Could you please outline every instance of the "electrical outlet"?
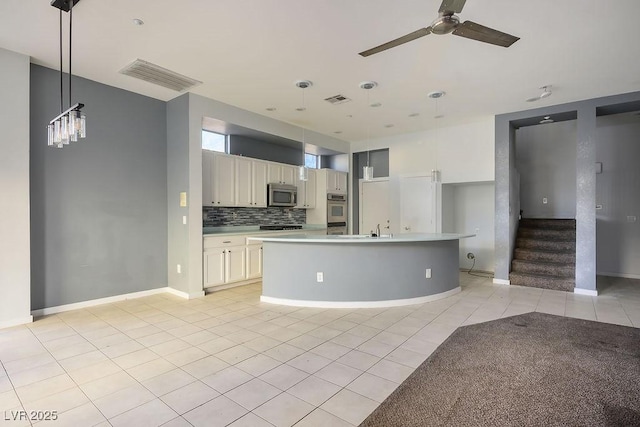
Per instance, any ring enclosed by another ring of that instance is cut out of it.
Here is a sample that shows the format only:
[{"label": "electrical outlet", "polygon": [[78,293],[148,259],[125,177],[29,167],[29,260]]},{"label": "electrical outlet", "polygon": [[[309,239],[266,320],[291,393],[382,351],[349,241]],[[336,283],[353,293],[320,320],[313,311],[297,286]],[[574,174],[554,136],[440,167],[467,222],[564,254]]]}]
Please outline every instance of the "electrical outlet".
[{"label": "electrical outlet", "polygon": [[177,273],[180,274],[181,274],[181,264],[177,264]]},{"label": "electrical outlet", "polygon": [[317,272],[316,275],[316,279],[318,283],[323,282],[323,272]]},{"label": "electrical outlet", "polygon": [[548,202],[548,200],[545,196],[542,200],[543,205],[544,204],[547,204]]},{"label": "electrical outlet", "polygon": [[430,279],[431,277],[431,269],[429,268],[427,269],[426,270],[426,275],[425,275],[427,279]]}]

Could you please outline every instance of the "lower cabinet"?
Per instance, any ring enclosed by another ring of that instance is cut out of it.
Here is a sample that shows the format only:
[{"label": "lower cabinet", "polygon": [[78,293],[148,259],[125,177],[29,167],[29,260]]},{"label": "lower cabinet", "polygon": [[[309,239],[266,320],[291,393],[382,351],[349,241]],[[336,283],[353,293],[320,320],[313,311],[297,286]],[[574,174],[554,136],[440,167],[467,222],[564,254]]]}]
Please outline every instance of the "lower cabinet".
[{"label": "lower cabinet", "polygon": [[262,275],[262,246],[261,242],[256,244],[251,244],[247,245],[246,250],[246,258],[247,274],[246,278],[249,279],[260,278]]}]

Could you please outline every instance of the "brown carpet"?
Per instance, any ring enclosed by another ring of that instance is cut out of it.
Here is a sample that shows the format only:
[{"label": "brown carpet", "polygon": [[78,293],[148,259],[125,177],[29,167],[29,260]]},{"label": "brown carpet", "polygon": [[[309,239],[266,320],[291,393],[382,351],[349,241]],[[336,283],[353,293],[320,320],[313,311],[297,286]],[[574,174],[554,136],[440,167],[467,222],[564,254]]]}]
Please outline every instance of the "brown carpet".
[{"label": "brown carpet", "polygon": [[459,328],[362,423],[361,427],[384,426],[627,426],[640,426],[640,329],[537,313],[522,315]]}]

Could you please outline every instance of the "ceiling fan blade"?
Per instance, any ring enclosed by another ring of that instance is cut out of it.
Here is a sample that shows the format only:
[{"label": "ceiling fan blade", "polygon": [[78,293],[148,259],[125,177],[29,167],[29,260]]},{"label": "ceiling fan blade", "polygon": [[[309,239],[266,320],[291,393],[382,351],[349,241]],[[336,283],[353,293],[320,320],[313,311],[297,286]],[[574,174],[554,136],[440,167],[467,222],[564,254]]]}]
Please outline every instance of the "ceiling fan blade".
[{"label": "ceiling fan blade", "polygon": [[471,21],[466,21],[459,25],[453,32],[453,34],[459,36],[499,46],[508,47],[520,39],[512,35],[489,28]]},{"label": "ceiling fan blade", "polygon": [[467,0],[443,0],[438,13],[450,12],[457,13],[461,12]]},{"label": "ceiling fan blade", "polygon": [[431,33],[431,27],[427,27],[418,30],[396,39],[378,46],[359,53],[360,56],[366,57],[386,50],[403,44],[416,39],[427,35]]}]

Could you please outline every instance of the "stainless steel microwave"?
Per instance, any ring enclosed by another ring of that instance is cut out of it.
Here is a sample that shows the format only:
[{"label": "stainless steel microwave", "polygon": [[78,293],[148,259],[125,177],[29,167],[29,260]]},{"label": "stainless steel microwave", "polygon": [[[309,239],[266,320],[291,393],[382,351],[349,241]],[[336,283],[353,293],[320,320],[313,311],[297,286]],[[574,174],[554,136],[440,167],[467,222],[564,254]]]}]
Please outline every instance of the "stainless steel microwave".
[{"label": "stainless steel microwave", "polygon": [[271,183],[273,184],[268,184],[268,193],[267,198],[269,207],[295,207],[297,204],[297,187],[292,185],[280,184]]}]

